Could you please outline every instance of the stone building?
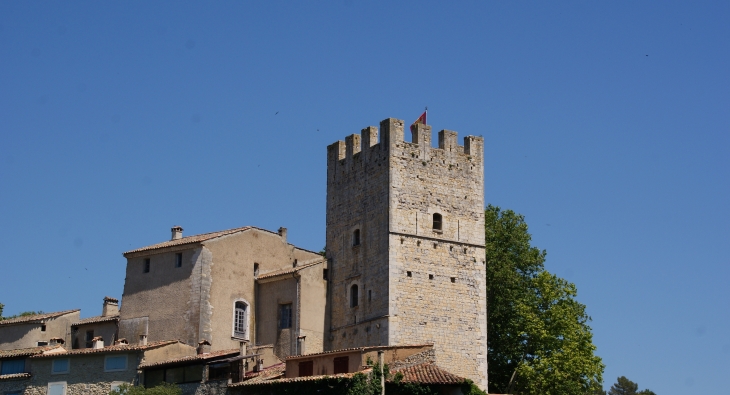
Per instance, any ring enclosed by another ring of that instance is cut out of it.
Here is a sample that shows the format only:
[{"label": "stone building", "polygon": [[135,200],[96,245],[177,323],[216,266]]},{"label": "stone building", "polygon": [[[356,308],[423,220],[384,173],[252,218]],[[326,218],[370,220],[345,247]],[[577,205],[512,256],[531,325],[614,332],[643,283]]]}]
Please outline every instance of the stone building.
[{"label": "stone building", "polygon": [[89,317],[74,323],[71,325],[72,331],[72,348],[76,349],[83,348],[93,348],[93,339],[100,336],[104,341],[104,346],[112,346],[118,338],[117,333],[117,329],[119,318],[118,300],[110,297],[105,297],[102,309],[102,314],[99,316]]},{"label": "stone building", "polygon": [[71,324],[79,321],[80,309],[71,310],[22,316],[16,318],[3,320],[0,321],[0,350],[24,349],[33,347],[49,345],[53,339],[61,339],[62,342],[70,344],[71,338]]},{"label": "stone building", "polygon": [[484,389],[487,385],[486,272],[485,267],[483,138],[471,136],[464,137],[464,146],[457,145],[457,132],[445,130],[439,132],[438,148],[431,148],[431,126],[419,125],[412,131],[412,142],[404,141],[403,121],[391,118],[380,122],[380,143],[377,128],[371,127],[328,146],[326,244],[330,278],[328,301],[331,319],[328,349],[416,343],[434,343],[438,365],[458,375],[472,379]]},{"label": "stone building", "polygon": [[177,339],[193,345],[202,340],[210,341],[213,351],[237,348],[241,342],[250,342],[251,346],[272,345],[275,353],[281,358],[298,352],[298,346],[304,338],[311,347],[322,349],[325,323],[324,297],[327,283],[324,277],[325,263],[322,255],[287,244],[285,227],[277,233],[253,227],[245,227],[182,238],[182,227],[173,227],[171,240],[126,252],[127,266],[118,335],[132,343]]}]

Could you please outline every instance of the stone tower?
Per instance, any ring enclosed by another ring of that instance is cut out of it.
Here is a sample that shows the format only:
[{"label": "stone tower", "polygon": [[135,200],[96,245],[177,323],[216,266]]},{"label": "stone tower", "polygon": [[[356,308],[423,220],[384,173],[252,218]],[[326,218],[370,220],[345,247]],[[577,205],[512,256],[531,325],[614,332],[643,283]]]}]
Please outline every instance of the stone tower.
[{"label": "stone tower", "polygon": [[329,264],[330,349],[364,346],[433,343],[438,364],[449,371],[471,379],[485,389],[487,384],[487,345],[484,230],[484,188],[483,138],[471,136],[464,137],[464,146],[457,145],[457,132],[440,130],[438,148],[431,148],[431,126],[420,124],[412,134],[412,142],[404,142],[404,121],[390,118],[380,122],[380,143],[377,127],[370,127],[328,146],[326,252]]}]

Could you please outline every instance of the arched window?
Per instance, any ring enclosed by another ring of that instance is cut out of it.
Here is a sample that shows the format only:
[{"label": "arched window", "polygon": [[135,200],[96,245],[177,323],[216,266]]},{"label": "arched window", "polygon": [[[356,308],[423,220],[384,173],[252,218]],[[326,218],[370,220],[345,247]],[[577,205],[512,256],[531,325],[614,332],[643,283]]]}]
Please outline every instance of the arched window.
[{"label": "arched window", "polygon": [[234,312],[233,333],[233,337],[245,339],[247,338],[247,333],[248,319],[247,315],[248,311],[248,305],[244,302],[238,300],[235,304]]},{"label": "arched window", "polygon": [[442,215],[438,213],[434,213],[433,216],[433,230],[442,230]]},{"label": "arched window", "polygon": [[358,306],[358,297],[359,299],[358,290],[358,286],[357,284],[353,284],[350,289],[350,307],[354,307]]},{"label": "arched window", "polygon": [[353,232],[353,246],[357,246],[360,245],[360,231],[361,230],[357,229]]}]

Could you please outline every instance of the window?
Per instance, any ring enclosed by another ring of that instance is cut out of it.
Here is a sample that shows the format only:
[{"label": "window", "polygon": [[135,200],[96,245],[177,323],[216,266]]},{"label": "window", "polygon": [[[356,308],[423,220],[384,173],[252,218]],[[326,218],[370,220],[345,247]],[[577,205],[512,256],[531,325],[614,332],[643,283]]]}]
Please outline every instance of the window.
[{"label": "window", "polygon": [[41,326],[41,332],[46,332],[46,325],[44,324],[42,325]]},{"label": "window", "polygon": [[150,260],[149,258],[145,258],[144,261],[144,265],[143,272],[145,273],[149,273],[150,271]]},{"label": "window", "polygon": [[292,328],[292,304],[282,304],[279,309],[280,310],[279,329]]},{"label": "window", "polygon": [[349,358],[348,356],[344,356],[342,357],[338,357],[334,358],[334,374],[347,373],[348,373],[349,363]]},{"label": "window", "polygon": [[105,372],[122,371],[127,370],[127,360],[128,358],[126,354],[124,355],[110,355],[105,357],[105,361],[104,368]]},{"label": "window", "polygon": [[361,230],[357,229],[353,232],[353,246],[357,246],[360,245],[360,231]]},{"label": "window", "polygon": [[0,375],[12,374],[19,373],[23,373],[25,369],[25,364],[24,359],[18,359],[14,360],[5,360],[0,362]]},{"label": "window", "polygon": [[177,268],[182,267],[182,253],[176,253],[175,258],[175,267]]},{"label": "window", "polygon": [[442,230],[442,215],[438,213],[434,213],[436,214],[433,214],[433,230],[440,231]]},{"label": "window", "polygon": [[254,263],[254,277],[258,277],[259,275],[259,263]]},{"label": "window", "polygon": [[94,331],[92,330],[87,330],[85,336],[86,348],[92,348],[93,346]]},{"label": "window", "polygon": [[66,393],[66,382],[50,382],[52,383],[48,383],[48,389],[47,394],[50,395],[65,395]]},{"label": "window", "polygon": [[112,391],[119,390],[120,386],[124,384],[128,384],[128,383],[121,381],[115,381],[111,382],[110,390]]},{"label": "window", "polygon": [[411,271],[407,271],[407,277],[412,277],[412,272]]},{"label": "window", "polygon": [[247,333],[246,329],[247,325],[247,304],[243,302],[239,301],[235,303],[234,316],[234,337],[241,338],[247,338]]},{"label": "window", "polygon": [[368,290],[368,301],[369,303],[372,299],[372,290]]},{"label": "window", "polygon": [[306,361],[304,362],[300,362],[298,365],[299,374],[298,375],[299,377],[312,376],[313,374],[313,361]]},{"label": "window", "polygon": [[359,297],[358,292],[358,288],[357,284],[353,284],[350,289],[350,307],[354,307],[358,306],[358,299]]},{"label": "window", "polygon": [[323,270],[323,280],[328,280],[328,270],[329,269],[325,268]]},{"label": "window", "polygon": [[69,373],[70,369],[70,363],[69,359],[65,358],[67,359],[56,359],[52,361],[52,374],[60,374]]},{"label": "window", "polygon": [[433,274],[429,274],[429,280],[433,280],[434,279],[434,275]]},{"label": "window", "polygon": [[48,341],[37,341],[37,346],[46,346],[48,345]]}]

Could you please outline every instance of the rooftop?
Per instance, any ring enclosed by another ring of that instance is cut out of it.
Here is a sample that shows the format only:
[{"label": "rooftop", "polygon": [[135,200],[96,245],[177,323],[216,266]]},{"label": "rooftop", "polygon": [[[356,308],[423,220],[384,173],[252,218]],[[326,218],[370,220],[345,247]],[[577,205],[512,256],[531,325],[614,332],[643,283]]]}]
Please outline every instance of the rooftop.
[{"label": "rooftop", "polygon": [[100,353],[115,352],[142,351],[160,347],[171,344],[178,343],[178,340],[169,340],[167,341],[161,341],[148,343],[147,345],[115,345],[96,349],[92,348],[79,349],[65,350],[67,349],[54,350],[53,352],[35,355],[31,358],[43,358],[63,356],[72,356],[94,354]]},{"label": "rooftop", "polygon": [[[427,363],[419,364],[399,369],[396,369],[390,373],[403,373],[403,378],[401,382],[409,383],[408,382],[424,384],[459,384],[463,383],[465,379],[440,368],[434,364],[429,362]],[[392,379],[387,380],[392,382]]]},{"label": "rooftop", "polygon": [[72,327],[77,326],[88,324],[98,323],[112,321],[118,321],[119,319],[119,315],[117,314],[118,315],[108,316],[98,316],[90,317],[83,319],[78,322],[74,323],[71,325]]},{"label": "rooftop", "polygon": [[433,346],[433,343],[426,343],[424,344],[411,344],[407,345],[387,346],[373,346],[357,347],[341,349],[334,350],[321,352],[317,353],[305,354],[293,356],[286,357],[285,360],[302,359],[323,355],[332,354],[344,353],[349,352],[359,351],[364,352],[381,349],[390,349],[409,348],[413,348]]},{"label": "rooftop", "polygon": [[31,377],[31,373],[16,373],[12,374],[0,375],[0,381],[8,380],[12,380],[27,379]]},{"label": "rooftop", "polygon": [[280,269],[264,274],[258,276],[258,279],[265,279],[283,275],[294,273],[306,268],[319,264],[324,262],[323,258],[322,260],[317,260],[312,262],[306,263],[290,268]]},{"label": "rooftop", "polygon": [[49,319],[76,312],[80,312],[80,309],[76,309],[72,310],[69,310],[57,312],[38,314],[22,316],[10,319],[0,320],[0,326],[4,325],[8,325],[24,323],[30,323],[38,321],[43,321]]},{"label": "rooftop", "polygon": [[29,356],[43,353],[43,352],[52,350],[61,347],[60,345],[50,345],[46,346],[40,346],[36,347],[19,349],[7,350],[0,350],[0,358],[12,358]]},{"label": "rooftop", "polygon": [[161,361],[153,363],[144,363],[140,364],[139,369],[159,367],[189,362],[200,361],[205,361],[211,359],[237,354],[239,353],[239,349],[229,349],[225,350],[221,350],[209,353],[192,355],[168,360]]}]

